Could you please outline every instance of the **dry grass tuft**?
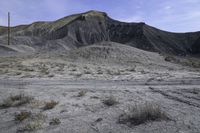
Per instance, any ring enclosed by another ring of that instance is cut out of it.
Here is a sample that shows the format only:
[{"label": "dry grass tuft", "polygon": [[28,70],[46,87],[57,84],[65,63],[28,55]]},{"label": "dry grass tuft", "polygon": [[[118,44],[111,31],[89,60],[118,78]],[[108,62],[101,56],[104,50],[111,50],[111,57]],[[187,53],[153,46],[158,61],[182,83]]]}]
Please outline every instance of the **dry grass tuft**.
[{"label": "dry grass tuft", "polygon": [[15,115],[15,119],[16,121],[20,121],[20,122],[25,120],[26,119],[27,119],[31,116],[31,112],[23,111],[19,113],[20,114]]},{"label": "dry grass tuft", "polygon": [[23,127],[18,129],[17,132],[17,133],[24,132],[32,132],[42,128],[42,123],[38,121],[35,121],[27,124]]},{"label": "dry grass tuft", "polygon": [[139,106],[137,105],[127,113],[125,113],[121,115],[120,115],[119,119],[119,123],[123,124],[134,125],[139,125],[147,122],[154,121],[169,120],[168,116],[161,110],[159,106],[157,106],[150,104],[145,104],[141,106]]},{"label": "dry grass tuft", "polygon": [[78,97],[82,97],[86,95],[87,91],[85,90],[83,90],[79,92],[77,96]]},{"label": "dry grass tuft", "polygon": [[59,103],[53,100],[49,101],[51,102],[46,102],[44,108],[42,109],[47,110],[49,110],[54,108],[54,107]]},{"label": "dry grass tuft", "polygon": [[53,118],[49,123],[49,125],[59,125],[61,123],[60,119],[56,118]]},{"label": "dry grass tuft", "polygon": [[15,107],[24,105],[30,103],[34,98],[30,96],[26,96],[25,94],[18,94],[20,95],[16,95],[12,96],[12,95],[3,101],[4,102],[0,104],[0,107],[3,108]]},{"label": "dry grass tuft", "polygon": [[108,106],[112,106],[119,103],[115,97],[114,96],[110,96],[109,98],[103,100],[103,103]]}]

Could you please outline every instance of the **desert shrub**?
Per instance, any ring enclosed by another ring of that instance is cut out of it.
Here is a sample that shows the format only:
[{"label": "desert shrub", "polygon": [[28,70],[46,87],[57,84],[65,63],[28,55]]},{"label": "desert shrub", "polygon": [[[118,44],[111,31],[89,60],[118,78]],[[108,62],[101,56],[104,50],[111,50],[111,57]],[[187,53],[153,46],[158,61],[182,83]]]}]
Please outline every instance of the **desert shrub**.
[{"label": "desert shrub", "polygon": [[60,119],[56,118],[53,118],[49,123],[49,125],[59,125],[61,123]]},{"label": "desert shrub", "polygon": [[40,72],[44,75],[48,75],[50,72],[49,73],[48,68],[41,68],[41,71]]},{"label": "desert shrub", "polygon": [[40,112],[41,113],[36,113],[31,115],[31,120],[34,121],[41,121],[41,122],[45,120],[46,116]]},{"label": "desert shrub", "polygon": [[89,98],[94,99],[99,99],[99,97],[97,96],[92,96]]},{"label": "desert shrub", "polygon": [[51,74],[47,76],[50,77],[50,78],[56,76],[54,74]]},{"label": "desert shrub", "polygon": [[27,124],[23,127],[18,129],[17,132],[17,133],[24,132],[31,132],[42,128],[42,123],[38,121],[35,121]]},{"label": "desert shrub", "polygon": [[30,96],[26,96],[25,94],[18,94],[20,95],[16,95],[12,96],[12,95],[3,101],[4,102],[0,104],[1,109],[2,108],[5,108],[19,106],[30,103],[34,98]]},{"label": "desert shrub", "polygon": [[191,60],[187,62],[185,62],[185,64],[194,68],[200,68],[200,62],[195,60]]},{"label": "desert shrub", "polygon": [[113,96],[109,96],[111,97],[105,99],[101,102],[104,102],[102,103],[108,106],[112,106],[118,103],[117,99]]},{"label": "desert shrub", "polygon": [[23,73],[19,72],[16,72],[16,75],[21,75]]},{"label": "desert shrub", "polygon": [[72,68],[71,71],[77,71],[77,69],[76,68]]},{"label": "desert shrub", "polygon": [[91,74],[92,72],[88,70],[84,70],[84,74]]},{"label": "desert shrub", "polygon": [[75,77],[75,78],[79,78],[84,74],[80,72],[72,72],[68,74],[71,75]]},{"label": "desert shrub", "polygon": [[72,67],[73,68],[78,66],[75,64],[70,64],[69,63],[68,68]]},{"label": "desert shrub", "polygon": [[169,120],[168,116],[161,110],[159,106],[157,106],[150,104],[146,104],[139,106],[137,105],[127,113],[125,113],[121,115],[120,115],[119,119],[119,123],[123,124],[134,125],[138,125],[151,121],[152,121]]},{"label": "desert shrub", "polygon": [[28,72],[33,72],[35,70],[33,68],[22,65],[17,65],[18,69],[18,70]]},{"label": "desert shrub", "polygon": [[135,72],[136,71],[134,67],[130,68],[129,67],[128,71],[133,72]]},{"label": "desert shrub", "polygon": [[26,67],[21,70],[28,72],[33,72],[34,70],[34,69],[27,67]]},{"label": "desert shrub", "polygon": [[103,74],[103,71],[100,69],[98,69],[97,72],[97,74]]},{"label": "desert shrub", "polygon": [[86,66],[82,67],[87,70],[88,70],[90,69]]},{"label": "desert shrub", "polygon": [[107,74],[112,75],[121,75],[121,72],[119,70],[113,71],[108,69],[107,72]]},{"label": "desert shrub", "polygon": [[24,111],[20,112],[20,113],[15,115],[15,119],[16,121],[20,121],[20,122],[30,117],[31,116],[31,112]]},{"label": "desert shrub", "polygon": [[87,91],[85,90],[83,90],[79,92],[77,96],[78,97],[82,97],[86,95]]},{"label": "desert shrub", "polygon": [[3,103],[0,104],[0,107],[3,108],[7,108],[12,106],[13,105],[13,101],[9,98],[6,99],[5,100],[4,98]]},{"label": "desert shrub", "polygon": [[51,102],[46,102],[44,108],[42,109],[47,110],[52,109],[59,103],[53,100],[49,101]]},{"label": "desert shrub", "polygon": [[170,62],[177,60],[172,56],[166,56],[164,59],[165,61]]}]

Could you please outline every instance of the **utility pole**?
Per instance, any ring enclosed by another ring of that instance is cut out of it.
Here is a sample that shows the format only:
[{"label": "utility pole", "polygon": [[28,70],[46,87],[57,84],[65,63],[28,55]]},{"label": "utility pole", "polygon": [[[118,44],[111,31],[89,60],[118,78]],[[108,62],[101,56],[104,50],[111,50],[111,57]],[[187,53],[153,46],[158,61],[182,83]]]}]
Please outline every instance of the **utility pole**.
[{"label": "utility pole", "polygon": [[10,12],[8,12],[8,45],[10,45]]}]

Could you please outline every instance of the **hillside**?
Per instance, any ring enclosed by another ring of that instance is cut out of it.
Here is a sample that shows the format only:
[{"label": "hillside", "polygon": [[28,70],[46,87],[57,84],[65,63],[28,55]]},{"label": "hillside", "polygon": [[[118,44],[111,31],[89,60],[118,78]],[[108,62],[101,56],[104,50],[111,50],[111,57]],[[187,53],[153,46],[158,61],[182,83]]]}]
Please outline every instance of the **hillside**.
[{"label": "hillside", "polygon": [[[160,30],[150,26],[144,23],[126,23],[111,19],[106,13],[95,11],[90,11],[85,13],[72,15],[55,21],[49,22],[36,22],[29,25],[23,25],[10,28],[12,32],[11,44],[16,47],[19,45],[24,47],[27,46],[31,47],[33,52],[41,52],[54,51],[58,50],[64,52],[68,50],[85,46],[104,41],[110,41],[119,43],[131,46],[148,51],[160,52],[163,53],[179,55],[194,54],[199,54],[200,50],[199,48],[200,46],[199,40],[200,36],[200,32],[190,33],[172,33]],[[0,27],[0,45],[7,45],[7,36],[6,38],[7,31],[6,27]]]}]

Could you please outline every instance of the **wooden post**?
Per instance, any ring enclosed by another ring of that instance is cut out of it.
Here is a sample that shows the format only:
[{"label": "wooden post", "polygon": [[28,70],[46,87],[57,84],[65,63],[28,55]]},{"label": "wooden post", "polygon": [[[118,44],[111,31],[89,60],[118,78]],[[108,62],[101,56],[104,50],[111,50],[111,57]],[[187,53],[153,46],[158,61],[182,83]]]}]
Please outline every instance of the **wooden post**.
[{"label": "wooden post", "polygon": [[8,12],[8,45],[10,45],[10,12]]}]

